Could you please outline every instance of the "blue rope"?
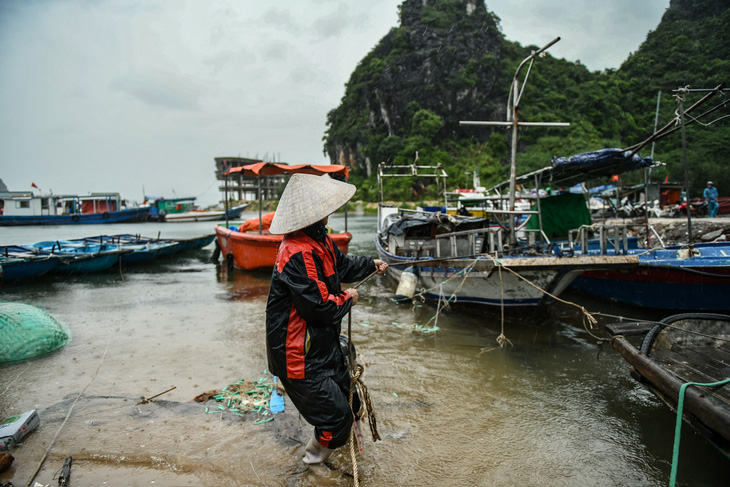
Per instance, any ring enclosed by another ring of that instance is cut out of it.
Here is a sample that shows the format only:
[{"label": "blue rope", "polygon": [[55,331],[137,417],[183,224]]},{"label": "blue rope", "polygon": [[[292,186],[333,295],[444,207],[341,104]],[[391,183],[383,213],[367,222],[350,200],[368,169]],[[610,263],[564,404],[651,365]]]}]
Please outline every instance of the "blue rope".
[{"label": "blue rope", "polygon": [[670,479],[670,487],[675,487],[678,462],[680,440],[683,412],[683,407],[685,391],[688,386],[695,386],[710,387],[721,386],[730,383],[730,378],[721,381],[710,383],[706,383],[688,382],[682,385],[679,392],[677,411],[677,417],[675,431],[675,435],[673,451],[672,464]]}]

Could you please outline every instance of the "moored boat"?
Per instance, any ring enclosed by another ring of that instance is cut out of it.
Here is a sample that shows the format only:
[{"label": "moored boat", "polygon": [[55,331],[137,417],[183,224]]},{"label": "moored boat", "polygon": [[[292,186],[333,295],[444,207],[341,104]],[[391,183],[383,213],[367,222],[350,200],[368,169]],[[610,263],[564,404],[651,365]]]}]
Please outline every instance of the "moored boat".
[{"label": "moored boat", "polygon": [[123,255],[132,251],[132,249],[124,249],[112,244],[101,244],[76,242],[65,240],[39,242],[28,244],[24,246],[42,253],[56,256],[59,260],[58,265],[51,271],[56,274],[71,275],[86,274],[106,271],[118,263]]},{"label": "moored boat", "polygon": [[1,192],[0,197],[0,225],[12,226],[27,225],[91,224],[110,223],[124,223],[143,222],[151,219],[148,207],[125,207],[119,193],[93,193],[89,196],[67,195],[36,195],[31,192]]},{"label": "moored boat", "polygon": [[571,284],[574,289],[607,299],[637,306],[659,309],[689,311],[730,311],[730,242],[697,243],[690,248],[686,246],[677,246],[655,249],[629,249],[628,254],[638,255],[639,265],[630,270],[618,271],[605,270],[585,272]]},{"label": "moored boat", "polygon": [[80,239],[73,239],[72,242],[82,242],[86,244],[94,243],[99,244],[103,243],[116,245],[119,249],[127,250],[121,257],[122,264],[134,264],[145,263],[166,256],[176,253],[177,249],[178,243],[174,241],[162,241],[124,234],[126,235],[93,236]]},{"label": "moored boat", "polygon": [[92,236],[74,240],[72,241],[78,242],[114,245],[124,249],[131,249],[140,254],[135,256],[124,256],[123,262],[138,262],[177,254],[188,251],[201,249],[211,243],[215,238],[214,234],[202,235],[204,236],[181,239],[177,238],[171,238],[149,237],[133,234],[117,234],[115,235],[108,235]]},{"label": "moored boat", "polygon": [[156,215],[160,220],[168,222],[183,222],[206,221],[213,221],[238,218],[243,211],[249,206],[249,203],[231,207],[226,210],[205,210],[197,208],[195,203],[196,197],[166,198],[145,196],[145,204],[150,208],[150,212]]},{"label": "moored boat", "polygon": [[[224,259],[231,266],[246,270],[250,270],[273,267],[278,249],[283,239],[283,235],[271,235],[266,226],[260,203],[257,224],[253,225],[251,230],[247,230],[247,226],[243,225],[233,229],[227,224],[215,227],[218,246]],[[241,174],[245,176],[259,178],[266,176],[301,173],[320,175],[328,174],[334,177],[346,179],[348,174],[347,167],[339,165],[293,165],[261,162],[254,164],[230,168],[226,173],[227,177],[233,174]],[[352,236],[348,231],[342,233],[331,233],[330,236],[342,251],[346,253]]]},{"label": "moored boat", "polygon": [[[644,385],[672,410],[678,413],[675,441],[675,456],[678,451],[679,434],[682,421],[690,425],[725,454],[730,457],[730,383],[730,335],[730,316],[711,313],[688,313],[669,316],[656,323],[619,323],[607,325],[606,330],[613,346],[632,367],[631,376]],[[673,474],[676,473],[676,462],[673,467]]]},{"label": "moored boat", "polygon": [[[400,209],[384,203],[384,179],[391,177],[426,178],[435,180],[440,198],[444,198],[447,174],[441,166],[417,166],[415,162],[410,166],[379,166],[378,177],[381,196],[378,211],[378,232],[375,240],[376,250],[380,258],[389,264],[388,274],[400,281],[404,272],[411,266],[415,266],[420,295],[427,298],[505,307],[539,306],[546,303],[563,292],[577,276],[588,269],[628,269],[638,264],[638,257],[622,255],[604,256],[577,256],[563,257],[552,252],[552,247],[543,230],[542,223],[535,229],[521,228],[525,239],[513,244],[506,242],[509,229],[488,219]],[[502,210],[495,207],[490,211],[512,217],[520,213],[541,216],[540,211]]]},{"label": "moored boat", "polygon": [[248,203],[228,209],[228,211],[220,210],[211,210],[193,209],[188,211],[177,213],[169,213],[165,215],[165,221],[170,222],[210,221],[218,221],[226,218],[231,219],[237,219],[241,214],[249,205]]},{"label": "moored boat", "polygon": [[5,284],[11,284],[30,281],[41,277],[47,274],[57,266],[59,262],[58,257],[47,253],[39,254],[30,249],[19,246],[10,245],[12,246],[0,246],[0,283]]}]

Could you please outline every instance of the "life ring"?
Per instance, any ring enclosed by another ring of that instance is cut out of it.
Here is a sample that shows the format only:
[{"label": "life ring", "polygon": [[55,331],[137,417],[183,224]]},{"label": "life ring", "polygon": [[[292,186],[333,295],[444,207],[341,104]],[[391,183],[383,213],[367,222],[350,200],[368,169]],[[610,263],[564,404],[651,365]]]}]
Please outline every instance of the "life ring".
[{"label": "life ring", "polygon": [[78,222],[79,220],[79,216],[76,214],[75,214],[71,216],[71,220],[74,222]]}]

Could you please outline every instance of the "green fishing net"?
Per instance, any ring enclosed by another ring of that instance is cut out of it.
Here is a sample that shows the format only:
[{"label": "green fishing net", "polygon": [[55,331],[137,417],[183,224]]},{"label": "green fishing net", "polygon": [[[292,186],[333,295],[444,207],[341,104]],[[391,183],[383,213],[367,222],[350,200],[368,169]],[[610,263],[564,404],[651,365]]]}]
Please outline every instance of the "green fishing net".
[{"label": "green fishing net", "polygon": [[47,354],[64,346],[71,338],[71,332],[69,328],[56,320],[42,309],[29,305],[20,303],[0,302],[0,365],[23,361]]}]

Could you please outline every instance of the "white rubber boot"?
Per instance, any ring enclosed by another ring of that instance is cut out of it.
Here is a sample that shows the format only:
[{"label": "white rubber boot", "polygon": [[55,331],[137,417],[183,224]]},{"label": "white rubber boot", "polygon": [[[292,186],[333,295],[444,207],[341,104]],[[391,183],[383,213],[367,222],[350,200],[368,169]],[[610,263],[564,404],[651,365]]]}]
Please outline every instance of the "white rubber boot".
[{"label": "white rubber boot", "polygon": [[333,452],[333,450],[322,446],[317,440],[313,432],[313,434],[305,448],[305,454],[303,460],[304,464],[319,464],[325,462]]}]

